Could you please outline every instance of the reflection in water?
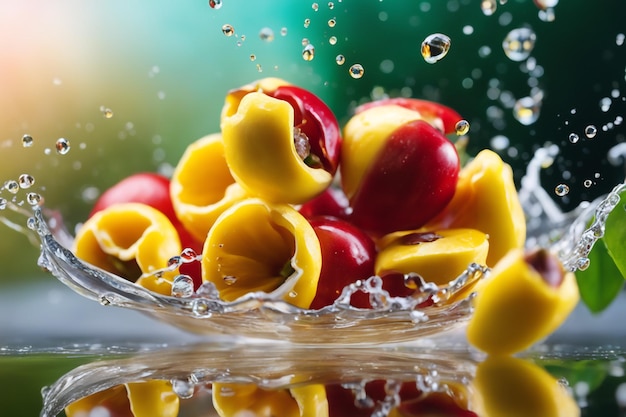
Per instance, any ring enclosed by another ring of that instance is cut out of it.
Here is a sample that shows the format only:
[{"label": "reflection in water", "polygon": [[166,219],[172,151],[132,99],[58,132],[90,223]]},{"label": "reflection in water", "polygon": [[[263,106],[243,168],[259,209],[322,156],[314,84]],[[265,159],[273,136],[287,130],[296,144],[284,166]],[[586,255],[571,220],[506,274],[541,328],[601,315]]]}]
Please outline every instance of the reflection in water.
[{"label": "reflection in water", "polygon": [[401,417],[424,416],[580,416],[580,410],[563,379],[550,374],[534,360],[508,357],[483,358],[460,344],[382,347],[318,347],[260,343],[238,344],[206,342],[202,344],[145,351],[132,356],[103,360],[80,366],[63,376],[53,385],[44,389],[44,406],[41,416],[53,417],[65,410],[67,417],[103,415],[137,417],[172,416],[216,416],[243,417],[266,416]]}]

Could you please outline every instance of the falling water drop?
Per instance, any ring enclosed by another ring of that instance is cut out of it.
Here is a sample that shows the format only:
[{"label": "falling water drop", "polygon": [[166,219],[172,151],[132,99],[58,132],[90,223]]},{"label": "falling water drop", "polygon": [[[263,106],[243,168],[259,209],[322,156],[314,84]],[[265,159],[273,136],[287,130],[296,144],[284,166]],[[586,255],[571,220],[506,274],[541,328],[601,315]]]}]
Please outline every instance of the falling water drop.
[{"label": "falling water drop", "polygon": [[58,154],[63,155],[67,154],[69,152],[70,148],[70,141],[65,138],[60,138],[56,140],[55,147]]},{"label": "falling water drop", "polygon": [[507,57],[513,61],[523,61],[529,56],[535,46],[536,34],[530,28],[522,27],[510,31],[505,38],[502,44],[503,49]]},{"label": "falling water drop", "polygon": [[306,61],[311,61],[314,59],[315,55],[315,49],[313,45],[309,43],[304,46],[304,47],[302,51],[302,58]]},{"label": "falling water drop", "polygon": [[526,125],[530,125],[537,121],[539,117],[540,113],[541,102],[529,96],[527,96],[517,100],[514,105],[513,110],[513,114],[516,120],[518,120],[521,124]]},{"label": "falling water drop", "polygon": [[221,29],[223,34],[228,37],[232,36],[233,35],[235,31],[233,26],[229,24],[224,24]]},{"label": "falling water drop", "polygon": [[20,188],[18,182],[14,180],[7,180],[4,184],[3,188],[12,194],[16,194],[19,190]]},{"label": "falling water drop", "polygon": [[33,145],[34,141],[32,136],[27,134],[24,134],[22,137],[22,143],[23,147],[30,147]]},{"label": "falling water drop", "polygon": [[213,9],[217,10],[221,8],[222,6],[222,0],[209,0],[209,6]]},{"label": "falling water drop", "polygon": [[451,45],[451,41],[448,36],[440,33],[435,33],[426,37],[421,46],[421,54],[426,62],[432,64],[444,58],[447,54]]},{"label": "falling water drop", "polygon": [[597,133],[597,128],[593,125],[588,125],[585,129],[585,134],[587,138],[591,139],[595,137]]},{"label": "falling water drop", "polygon": [[357,79],[361,79],[364,74],[364,67],[360,64],[353,64],[349,69],[349,73],[352,78]]},{"label": "falling water drop", "polygon": [[574,144],[578,142],[580,138],[578,134],[572,132],[572,133],[569,134],[568,138],[570,142],[570,143]]},{"label": "falling water drop", "polygon": [[465,135],[469,132],[470,128],[470,125],[468,121],[463,119],[463,120],[458,121],[455,126],[455,130],[457,135],[460,136]]},{"label": "falling water drop", "polygon": [[181,274],[181,275],[176,276],[172,284],[171,291],[171,295],[175,297],[183,298],[190,297],[194,292],[194,286],[193,279],[188,275]]},{"label": "falling water drop", "polygon": [[555,188],[555,194],[560,197],[564,196],[568,194],[570,190],[568,185],[564,184],[558,184]]},{"label": "falling water drop", "polygon": [[35,178],[28,174],[21,174],[18,179],[18,181],[20,188],[25,189],[30,188],[35,182]]},{"label": "falling water drop", "polygon": [[259,36],[261,40],[267,42],[271,42],[274,40],[275,36],[274,37],[274,32],[271,28],[267,27],[265,27],[260,30],[259,35]]},{"label": "falling water drop", "polygon": [[340,54],[336,56],[335,60],[338,65],[343,65],[345,62],[345,56]]},{"label": "falling water drop", "polygon": [[484,15],[489,16],[493,15],[497,9],[497,4],[496,0],[482,0],[481,3],[481,9]]}]

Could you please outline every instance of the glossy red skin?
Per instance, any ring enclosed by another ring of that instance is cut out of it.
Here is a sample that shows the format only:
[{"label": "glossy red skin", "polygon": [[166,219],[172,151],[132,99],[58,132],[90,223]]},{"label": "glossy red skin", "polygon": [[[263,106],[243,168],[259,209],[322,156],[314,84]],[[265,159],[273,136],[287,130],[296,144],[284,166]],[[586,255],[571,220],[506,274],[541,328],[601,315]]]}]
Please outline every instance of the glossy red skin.
[{"label": "glossy red skin", "polygon": [[[183,248],[191,248],[199,254],[202,250],[203,243],[196,240],[184,227],[176,216],[170,197],[170,179],[161,175],[148,172],[144,172],[131,175],[112,186],[103,193],[96,202],[88,217],[114,204],[134,202],[145,204],[158,210],[169,219],[177,230]],[[192,277],[196,288],[202,283],[200,267],[200,261],[182,265],[179,271]]]},{"label": "glossy red skin", "polygon": [[[403,417],[424,417],[428,416],[449,417],[477,417],[476,413],[461,408],[448,394],[434,393],[424,396],[422,392],[417,389],[415,382],[404,382],[401,387],[399,393],[401,404],[397,407]],[[375,407],[361,408],[356,405],[354,393],[351,389],[345,388],[338,384],[331,384],[326,386],[326,392],[329,408],[329,417],[371,417]],[[366,394],[375,404],[384,400],[386,394],[384,380],[376,380],[366,383],[365,388]]]},{"label": "glossy red skin", "polygon": [[336,117],[329,107],[318,97],[309,91],[293,85],[278,87],[275,91],[266,92],[269,96],[286,101],[294,108],[294,125],[302,130],[309,138],[311,149],[311,153],[319,157],[325,170],[334,175],[338,167],[341,144],[341,132]]},{"label": "glossy red skin", "polygon": [[[359,229],[347,222],[336,218],[322,216],[309,220],[320,242],[322,257],[322,266],[316,294],[310,306],[311,309],[319,309],[332,304],[340,295],[344,287],[360,279],[364,280],[374,275],[374,267],[376,252],[375,244],[369,236]],[[368,294],[358,290],[351,298],[351,305],[360,308],[371,308]]]},{"label": "glossy red skin", "polygon": [[348,216],[349,201],[341,189],[332,187],[329,187],[320,195],[306,202],[300,207],[299,211],[305,218],[310,219],[319,216],[330,216],[346,220]]},{"label": "glossy red skin", "polygon": [[419,99],[398,97],[400,98],[391,98],[374,101],[366,103],[356,108],[355,113],[358,113],[370,108],[385,105],[397,105],[408,109],[417,111],[425,117],[429,118],[436,117],[440,118],[443,122],[445,135],[456,132],[456,123],[462,119],[460,114],[453,109],[444,105],[435,102]]},{"label": "glossy red skin", "polygon": [[396,231],[416,229],[424,225],[444,208],[454,196],[460,168],[460,161],[455,146],[440,132],[425,121],[416,120],[398,127],[388,138],[381,152],[377,155],[363,178],[357,191],[350,201],[352,211],[349,221],[375,235],[381,235]]}]

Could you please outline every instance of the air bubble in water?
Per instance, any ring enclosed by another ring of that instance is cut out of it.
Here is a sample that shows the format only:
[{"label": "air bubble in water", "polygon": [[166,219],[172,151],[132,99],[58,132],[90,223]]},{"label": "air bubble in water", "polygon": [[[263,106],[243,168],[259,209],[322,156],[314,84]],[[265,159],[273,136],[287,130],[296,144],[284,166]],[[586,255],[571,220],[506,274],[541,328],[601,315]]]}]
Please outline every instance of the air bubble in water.
[{"label": "air bubble in water", "polygon": [[360,79],[364,74],[364,67],[360,64],[353,64],[349,69],[349,73],[352,78],[356,79]]},{"label": "air bubble in water", "polygon": [[19,190],[20,188],[18,182],[14,180],[7,180],[4,184],[4,189],[13,194],[16,194]]},{"label": "air bubble in water", "polygon": [[335,60],[338,65],[343,65],[345,62],[345,56],[340,54],[336,56]]},{"label": "air bubble in water", "polygon": [[194,286],[193,279],[188,275],[183,274],[176,276],[172,284],[171,292],[171,296],[183,298],[190,297],[194,292]]},{"label": "air bubble in water", "polygon": [[233,35],[235,31],[233,26],[229,24],[224,24],[221,29],[223,34],[228,37],[232,36]]},{"label": "air bubble in water", "polygon": [[60,138],[56,140],[55,147],[58,154],[63,155],[67,154],[69,152],[70,148],[70,141],[65,138]]},{"label": "air bubble in water", "polygon": [[271,28],[267,27],[265,27],[260,30],[259,35],[259,36],[261,40],[266,42],[270,42],[274,40],[274,32]]},{"label": "air bubble in water", "polygon": [[587,138],[591,139],[595,137],[597,133],[597,129],[596,126],[592,125],[588,125],[585,129],[585,134]]},{"label": "air bubble in water", "polygon": [[213,9],[220,9],[222,6],[222,0],[209,0],[209,6]]},{"label": "air bubble in water", "polygon": [[521,124],[526,125],[530,125],[537,121],[539,117],[540,111],[540,102],[529,96],[527,96],[517,100],[514,105],[513,110],[513,115]]},{"label": "air bubble in water", "polygon": [[337,37],[335,36],[331,36],[329,39],[329,44],[331,45],[335,45],[337,42]]},{"label": "air bubble in water", "polygon": [[481,9],[484,15],[489,16],[493,15],[497,9],[497,4],[496,0],[482,0],[481,3]]},{"label": "air bubble in water", "polygon": [[194,394],[195,388],[194,384],[187,380],[171,380],[173,392],[180,398],[183,399],[187,399],[192,398]]},{"label": "air bubble in water", "polygon": [[34,141],[32,136],[27,134],[26,134],[22,136],[22,143],[23,147],[30,147],[33,145]]},{"label": "air bubble in water", "polygon": [[574,133],[570,133],[568,137],[568,139],[570,142],[570,143],[574,144],[578,142],[580,138],[578,134]]},{"label": "air bubble in water", "polygon": [[330,18],[332,19],[329,19],[327,23],[329,27],[333,28],[334,26],[335,28],[336,23],[336,19],[334,18]]},{"label": "air bubble in water", "polygon": [[426,62],[432,64],[444,58],[447,54],[451,45],[451,40],[446,34],[436,33],[426,37],[421,46],[421,54]]},{"label": "air bubble in water", "polygon": [[503,49],[507,57],[513,61],[523,61],[529,56],[535,46],[536,34],[529,28],[524,27],[520,28],[514,29],[507,34],[502,44]]},{"label": "air bubble in water", "polygon": [[314,59],[315,53],[315,49],[313,45],[309,43],[305,45],[302,51],[302,58],[306,61],[310,61]]},{"label": "air bubble in water", "polygon": [[455,130],[457,135],[460,136],[465,135],[469,132],[470,128],[470,125],[468,121],[463,119],[463,120],[458,121],[455,126]]},{"label": "air bubble in water", "polygon": [[21,174],[18,179],[18,181],[20,188],[25,189],[30,188],[35,182],[35,180],[31,175],[27,174]]},{"label": "air bubble in water", "polygon": [[566,195],[568,194],[570,190],[568,185],[564,184],[558,184],[555,188],[555,193],[556,195],[561,197]]}]

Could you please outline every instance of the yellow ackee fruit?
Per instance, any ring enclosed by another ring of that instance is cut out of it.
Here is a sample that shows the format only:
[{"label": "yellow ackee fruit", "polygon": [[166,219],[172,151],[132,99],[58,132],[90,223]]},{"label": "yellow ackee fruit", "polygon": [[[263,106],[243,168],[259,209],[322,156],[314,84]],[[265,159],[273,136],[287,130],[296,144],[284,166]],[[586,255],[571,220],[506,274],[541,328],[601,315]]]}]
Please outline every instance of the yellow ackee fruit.
[{"label": "yellow ackee fruit", "polygon": [[308,308],[316,294],[322,263],[320,243],[312,227],[306,219],[291,206],[282,204],[271,204],[259,199],[252,198],[243,201],[226,210],[217,220],[209,232],[203,248],[202,265],[202,280],[214,283],[223,301],[232,301],[251,292],[259,291],[275,294],[289,303],[302,308]]},{"label": "yellow ackee fruit", "polygon": [[511,249],[524,247],[526,235],[526,225],[524,213],[519,200],[513,179],[512,169],[494,152],[490,150],[483,150],[461,170],[456,191],[452,200],[441,214],[424,226],[424,229],[435,230],[454,228],[470,228],[479,230],[489,236],[489,252],[487,258],[487,265],[492,267]]},{"label": "yellow ackee fruit", "polygon": [[188,231],[200,242],[204,241],[209,230],[217,218],[224,210],[247,196],[245,191],[235,181],[226,162],[221,134],[211,134],[200,139],[188,146],[178,163],[172,177],[170,185],[170,193],[174,209],[177,217]]},{"label": "yellow ackee fruit", "polygon": [[176,271],[169,271],[157,277],[153,272],[166,268],[171,257],[180,255],[182,249],[177,230],[166,216],[156,209],[141,203],[120,203],[108,207],[96,213],[84,223],[77,233],[74,243],[73,252],[79,259],[112,273],[121,276],[150,290],[166,295],[171,295],[171,282],[176,274]]},{"label": "yellow ackee fruit", "polygon": [[449,229],[430,232],[410,231],[393,233],[385,236],[379,242],[380,249],[376,258],[375,273],[380,276],[394,272],[406,274],[411,273],[416,273],[423,277],[425,281],[445,285],[465,271],[471,263],[484,264],[490,247],[485,233],[471,229]]},{"label": "yellow ackee fruit", "polygon": [[564,271],[560,262],[555,255],[542,250],[526,255],[522,249],[511,250],[493,269],[491,275],[479,282],[475,288],[477,294],[474,300],[474,311],[467,328],[467,338],[470,344],[489,354],[496,355],[507,355],[522,351],[554,332],[568,316],[576,305],[579,299],[578,287],[573,273]]}]

